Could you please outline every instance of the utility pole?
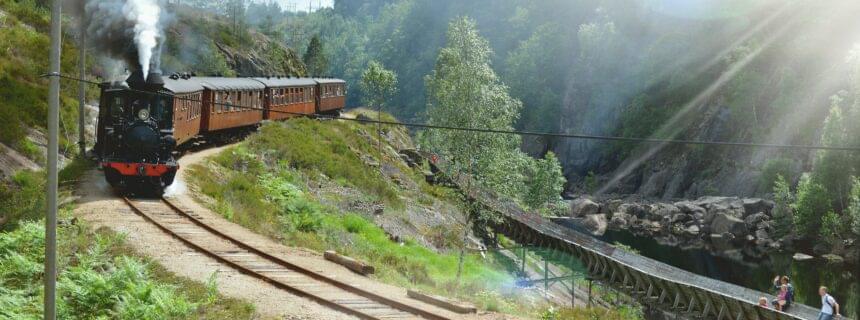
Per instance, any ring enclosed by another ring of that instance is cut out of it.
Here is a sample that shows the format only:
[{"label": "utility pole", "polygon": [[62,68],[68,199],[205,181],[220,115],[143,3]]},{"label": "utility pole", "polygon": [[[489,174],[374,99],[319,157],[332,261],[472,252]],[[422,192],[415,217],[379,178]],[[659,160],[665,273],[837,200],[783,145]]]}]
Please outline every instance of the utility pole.
[{"label": "utility pole", "polygon": [[56,290],[57,268],[56,262],[57,250],[57,212],[58,168],[59,108],[61,36],[61,0],[53,0],[52,6],[51,23],[50,79],[48,122],[48,137],[47,160],[48,169],[47,184],[47,208],[45,238],[46,243],[45,254],[44,287],[44,320],[56,320]]},{"label": "utility pole", "polygon": [[[86,114],[85,102],[86,98],[86,83],[80,80],[79,85],[79,117],[78,121],[79,133],[79,155],[83,158],[86,154],[85,120]],[[79,56],[79,79],[85,79],[86,75],[86,26],[83,16],[80,21],[80,33]]]}]

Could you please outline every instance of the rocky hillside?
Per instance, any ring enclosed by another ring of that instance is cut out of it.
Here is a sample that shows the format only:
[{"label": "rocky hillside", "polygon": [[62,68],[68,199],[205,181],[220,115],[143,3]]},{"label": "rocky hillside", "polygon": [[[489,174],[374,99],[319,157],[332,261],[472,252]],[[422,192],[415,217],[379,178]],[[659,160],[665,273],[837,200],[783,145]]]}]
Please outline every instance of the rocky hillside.
[{"label": "rocky hillside", "polygon": [[[791,252],[792,240],[793,235],[781,234],[779,223],[781,219],[775,209],[776,204],[772,201],[755,198],[717,197],[707,196],[695,200],[672,202],[659,202],[630,199],[614,199],[594,200],[587,198],[581,198],[571,201],[571,215],[592,233],[602,235],[607,229],[618,230],[629,230],[635,233],[658,239],[663,244],[688,248],[703,248],[724,256],[741,261],[744,257],[759,258],[775,251],[785,250]],[[847,262],[860,265],[860,256],[855,244],[851,241],[849,245],[838,246],[834,250],[826,245],[814,248],[816,254],[835,254],[844,257]]]},{"label": "rocky hillside", "polygon": [[[831,108],[840,101],[847,115],[852,103],[845,93],[854,91],[856,58],[855,39],[856,22],[842,5],[809,2],[750,13],[747,17],[722,20],[688,21],[654,20],[652,29],[642,30],[642,36],[634,40],[631,31],[619,26],[616,36],[626,38],[622,48],[657,55],[669,43],[685,47],[669,50],[672,60],[650,64],[647,57],[619,55],[635,60],[627,68],[606,70],[613,76],[626,75],[641,76],[631,88],[629,80],[599,81],[600,87],[583,96],[571,88],[571,100],[563,109],[562,128],[568,132],[636,137],[785,144],[820,145],[824,121]],[[569,139],[554,141],[550,147],[558,153],[575,190],[582,192],[633,194],[662,199],[693,198],[709,195],[738,196],[763,196],[770,193],[776,172],[795,183],[802,172],[811,170],[817,152],[806,150],[593,142]],[[667,25],[682,26],[694,37],[675,35],[664,29]],[[590,172],[593,179],[586,181]]]},{"label": "rocky hillside", "polygon": [[182,72],[194,72],[200,75],[245,76],[288,75],[305,75],[305,66],[294,50],[285,46],[281,39],[274,39],[246,25],[237,27],[230,23],[224,17],[198,9],[175,4],[167,9],[175,14],[175,19],[168,29],[162,66],[165,73]]}]

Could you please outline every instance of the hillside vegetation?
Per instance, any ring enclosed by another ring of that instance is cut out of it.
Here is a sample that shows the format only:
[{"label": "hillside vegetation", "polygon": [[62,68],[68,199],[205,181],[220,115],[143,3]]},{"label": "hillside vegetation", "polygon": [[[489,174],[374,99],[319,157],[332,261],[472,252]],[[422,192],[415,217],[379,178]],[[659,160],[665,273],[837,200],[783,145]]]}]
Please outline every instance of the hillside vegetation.
[{"label": "hillside vegetation", "polygon": [[[133,251],[123,243],[123,236],[103,230],[95,230],[70,216],[73,204],[64,204],[60,210],[58,288],[58,310],[61,319],[257,319],[253,304],[220,296],[215,282],[204,284],[177,277]],[[47,112],[48,80],[40,76],[48,71],[49,21],[48,1],[22,0],[0,0],[0,92],[0,142],[27,157],[41,163],[45,159],[42,133],[46,125]],[[43,171],[20,171],[0,181],[0,319],[42,319],[44,247],[45,177]],[[71,158],[77,150],[77,82],[63,80],[61,94],[60,152]],[[93,163],[77,159],[68,163],[60,173],[61,199],[71,199],[69,187],[75,184],[85,171],[93,168]],[[61,68],[63,73],[76,76],[77,50],[74,36],[68,34],[64,37]],[[90,79],[107,74],[104,67],[90,59],[88,65],[93,74],[85,76]],[[64,31],[74,32],[74,21],[64,20]],[[94,101],[98,89],[88,86],[88,98]]]},{"label": "hillside vegetation", "polygon": [[[26,138],[30,129],[43,131],[47,124],[47,113],[48,79],[40,77],[48,71],[49,38],[47,34],[50,25],[49,12],[45,7],[32,0],[1,0],[0,5],[0,51],[3,55],[0,59],[0,142],[24,154],[34,160],[43,159],[42,151],[30,140]],[[77,84],[64,83],[61,93],[61,150],[73,152],[77,136]],[[76,69],[77,59],[77,50],[71,37],[66,37],[63,46],[61,69],[69,72]]]},{"label": "hillside vegetation", "polygon": [[[348,121],[321,121],[300,118],[281,123],[268,124],[244,142],[192,168],[190,186],[204,195],[200,199],[226,218],[291,246],[305,247],[319,252],[331,250],[366,261],[377,269],[375,277],[385,282],[474,302],[482,309],[534,316],[565,314],[607,314],[610,318],[623,319],[614,311],[546,311],[543,299],[504,289],[515,282],[513,262],[503,255],[466,254],[461,279],[457,280],[458,252],[463,245],[474,248],[474,233],[463,243],[462,230],[469,208],[458,191],[425,182],[427,163],[423,160],[410,165],[409,157],[401,156],[400,151],[413,148],[406,131],[400,127],[383,127],[381,150],[375,126]],[[367,112],[360,110],[347,117],[366,116]]]}]

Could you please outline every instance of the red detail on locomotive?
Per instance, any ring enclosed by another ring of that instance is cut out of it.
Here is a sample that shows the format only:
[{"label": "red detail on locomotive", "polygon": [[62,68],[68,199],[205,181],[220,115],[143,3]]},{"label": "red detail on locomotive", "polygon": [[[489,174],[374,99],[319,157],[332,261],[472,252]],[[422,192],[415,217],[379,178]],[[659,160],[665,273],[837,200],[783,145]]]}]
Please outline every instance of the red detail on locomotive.
[{"label": "red detail on locomotive", "polygon": [[115,162],[109,162],[105,163],[102,163],[102,167],[114,169],[122,175],[127,176],[136,176],[159,177],[171,171],[175,171],[179,169],[179,166],[173,166],[162,164],[129,163]]}]

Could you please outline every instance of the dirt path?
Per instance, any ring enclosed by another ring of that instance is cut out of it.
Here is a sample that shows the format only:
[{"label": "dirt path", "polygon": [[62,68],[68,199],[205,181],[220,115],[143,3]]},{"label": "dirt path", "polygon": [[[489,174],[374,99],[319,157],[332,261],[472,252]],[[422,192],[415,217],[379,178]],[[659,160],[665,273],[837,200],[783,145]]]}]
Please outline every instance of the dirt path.
[{"label": "dirt path", "polygon": [[[286,293],[258,279],[237,273],[227,266],[196,252],[177,240],[170,237],[132,212],[122,201],[115,196],[99,171],[94,170],[87,175],[79,190],[80,203],[75,213],[97,228],[104,226],[126,235],[127,243],[143,254],[149,256],[173,273],[198,281],[204,282],[215,272],[220,293],[253,302],[262,316],[289,319],[350,319],[350,317],[323,307],[309,300]],[[175,184],[167,191],[167,195],[183,206],[192,210],[217,228],[238,239],[276,256],[301,266],[349,283],[360,288],[455,319],[512,319],[504,315],[488,314],[462,316],[407,298],[405,289],[384,284],[356,274],[338,265],[328,262],[320,254],[299,248],[287,247],[226,220],[200,205],[192,198],[184,181],[184,170],[180,170]],[[222,151],[228,147],[219,147],[184,156],[180,161],[181,167],[188,167]]]}]

